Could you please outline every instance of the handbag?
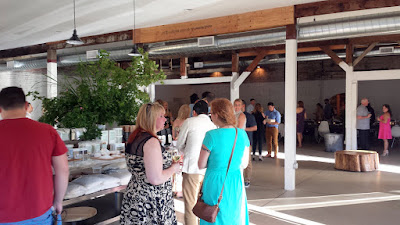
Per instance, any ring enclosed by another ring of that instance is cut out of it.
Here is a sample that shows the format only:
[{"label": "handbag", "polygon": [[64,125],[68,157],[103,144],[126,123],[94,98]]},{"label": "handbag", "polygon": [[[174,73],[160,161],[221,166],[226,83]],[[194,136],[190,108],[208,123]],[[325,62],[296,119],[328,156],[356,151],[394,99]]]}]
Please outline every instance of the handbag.
[{"label": "handbag", "polygon": [[236,133],[235,135],[235,139],[228,165],[225,178],[223,184],[221,192],[218,199],[218,203],[215,205],[209,206],[211,205],[206,204],[201,198],[203,194],[202,191],[202,186],[200,189],[199,195],[197,201],[197,202],[192,210],[193,213],[198,217],[208,222],[213,223],[216,221],[216,218],[220,209],[219,208],[220,201],[222,200],[222,196],[224,188],[224,186],[228,173],[228,172],[232,158],[236,143],[237,137],[237,128],[235,128]]}]

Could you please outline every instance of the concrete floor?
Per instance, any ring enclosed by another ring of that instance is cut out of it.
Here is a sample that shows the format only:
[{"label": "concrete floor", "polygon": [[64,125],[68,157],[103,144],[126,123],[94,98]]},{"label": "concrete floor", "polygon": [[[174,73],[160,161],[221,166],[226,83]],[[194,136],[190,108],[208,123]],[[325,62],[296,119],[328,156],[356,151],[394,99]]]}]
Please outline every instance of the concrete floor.
[{"label": "concrete floor", "polygon": [[[253,176],[250,188],[247,189],[248,205],[251,224],[336,224],[340,225],[347,224],[357,225],[400,224],[400,149],[399,145],[390,151],[389,157],[380,158],[380,171],[370,172],[351,172],[334,170],[334,153],[324,151],[324,144],[305,143],[303,148],[297,150],[299,167],[296,173],[296,189],[292,191],[284,191],[284,154],[280,152],[277,159],[268,158],[263,161],[253,161]],[[177,213],[179,221],[183,223],[181,201],[177,199]],[[383,144],[376,143],[371,149],[382,153]],[[283,151],[283,146],[279,147]]]},{"label": "concrete floor", "polygon": [[[322,224],[353,225],[400,224],[400,147],[398,143],[394,149],[390,149],[390,156],[380,158],[380,170],[373,172],[347,172],[334,169],[334,152],[325,152],[323,143],[319,144],[310,141],[305,143],[303,148],[297,148],[297,158],[299,167],[296,171],[296,189],[292,191],[284,191],[284,161],[283,146],[279,146],[281,150],[277,159],[268,158],[263,161],[253,161],[253,177],[250,186],[247,190],[248,204],[250,219],[250,223],[259,225],[266,224],[270,225],[281,224],[302,224],[313,225]],[[179,224],[183,224],[183,199],[175,199],[175,206]],[[382,153],[383,145],[380,141],[372,145],[371,149]],[[119,219],[115,218],[100,224],[119,224]]]}]

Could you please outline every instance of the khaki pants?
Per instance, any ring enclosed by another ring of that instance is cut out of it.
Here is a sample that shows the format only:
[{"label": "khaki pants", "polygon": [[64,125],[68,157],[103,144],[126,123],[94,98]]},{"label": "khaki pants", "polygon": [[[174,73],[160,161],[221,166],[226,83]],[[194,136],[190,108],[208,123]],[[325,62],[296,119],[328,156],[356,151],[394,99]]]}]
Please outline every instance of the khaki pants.
[{"label": "khaki pants", "polygon": [[266,140],[267,144],[268,154],[271,155],[272,147],[272,142],[273,140],[274,150],[274,157],[277,157],[278,149],[278,128],[274,127],[267,127],[266,130]]},{"label": "khaki pants", "polygon": [[250,183],[252,174],[252,159],[251,154],[252,150],[252,146],[250,146],[249,149],[249,160],[247,168],[244,171],[244,181]]},{"label": "khaki pants", "polygon": [[183,193],[183,197],[185,208],[185,212],[184,217],[185,225],[198,225],[199,223],[199,218],[197,217],[193,214],[192,210],[195,205],[197,201],[198,196],[204,177],[204,175],[196,174],[192,174],[182,173],[183,177],[182,185]]}]

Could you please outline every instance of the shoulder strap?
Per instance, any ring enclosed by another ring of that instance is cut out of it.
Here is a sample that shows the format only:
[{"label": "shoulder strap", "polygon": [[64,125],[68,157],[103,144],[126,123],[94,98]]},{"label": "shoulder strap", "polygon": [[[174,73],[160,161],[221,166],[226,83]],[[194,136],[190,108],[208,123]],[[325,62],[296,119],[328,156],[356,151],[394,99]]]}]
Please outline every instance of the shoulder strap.
[{"label": "shoulder strap", "polygon": [[235,138],[232,150],[229,161],[227,169],[225,178],[223,184],[221,192],[219,197],[218,200],[217,207],[222,199],[222,196],[224,188],[224,186],[228,173],[231,162],[235,147],[238,133],[236,126],[235,128]]}]

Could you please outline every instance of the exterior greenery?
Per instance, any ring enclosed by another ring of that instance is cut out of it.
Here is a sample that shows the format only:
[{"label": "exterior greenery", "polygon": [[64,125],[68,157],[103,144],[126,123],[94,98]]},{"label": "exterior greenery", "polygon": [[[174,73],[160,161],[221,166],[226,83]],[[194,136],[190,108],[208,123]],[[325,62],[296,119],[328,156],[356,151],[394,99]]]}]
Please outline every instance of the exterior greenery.
[{"label": "exterior greenery", "polygon": [[99,60],[94,62],[84,63],[79,64],[77,70],[77,75],[72,82],[66,83],[57,97],[51,99],[41,96],[40,97],[38,92],[29,93],[36,99],[41,99],[43,104],[44,114],[39,121],[60,127],[71,128],[86,128],[87,130],[81,139],[88,140],[100,137],[101,133],[96,124],[110,124],[115,122],[120,125],[125,124],[134,124],[136,116],[141,105],[150,101],[148,94],[141,90],[141,87],[145,87],[153,83],[166,78],[162,70],[158,70],[158,65],[148,57],[148,53],[144,53],[142,49],[138,49],[142,53],[142,57],[132,57],[131,66],[126,69],[120,68],[115,61],[109,58],[109,53],[103,50],[100,51]]}]

